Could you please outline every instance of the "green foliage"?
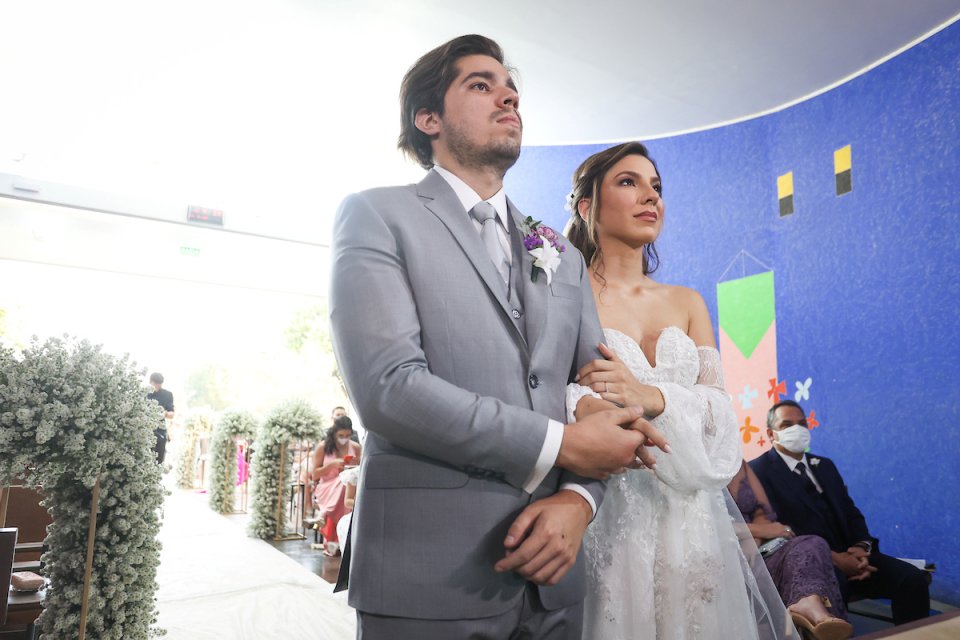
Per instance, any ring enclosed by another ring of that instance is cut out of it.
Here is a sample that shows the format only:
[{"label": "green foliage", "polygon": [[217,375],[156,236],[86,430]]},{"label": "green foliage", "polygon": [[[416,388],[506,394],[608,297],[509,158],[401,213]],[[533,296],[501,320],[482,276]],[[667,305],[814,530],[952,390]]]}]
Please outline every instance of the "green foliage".
[{"label": "green foliage", "polygon": [[161,472],[154,453],[154,427],[160,418],[161,407],[145,398],[147,391],[141,384],[145,372],[136,370],[127,357],[118,358],[102,353],[101,347],[69,339],[51,339],[41,343],[35,339],[19,354],[0,345],[0,486],[20,477],[27,485],[41,485],[47,497],[43,503],[54,518],[46,539],[48,550],[43,556],[44,572],[50,581],[39,626],[44,638],[78,638],[82,585],[92,490],[99,474],[101,486],[86,636],[103,640],[141,640],[156,634],[156,574],[160,556],[158,513],[163,500]]},{"label": "green foliage", "polygon": [[279,472],[281,468],[288,471],[292,462],[292,453],[288,447],[286,459],[281,460],[281,444],[304,440],[319,440],[324,430],[324,417],[304,400],[290,400],[274,409],[258,430],[252,464],[253,492],[249,533],[256,538],[269,539],[275,535],[277,526],[276,513],[279,487]]},{"label": "green foliage", "polygon": [[187,419],[184,426],[184,431],[180,445],[176,466],[176,487],[183,489],[193,489],[197,471],[197,461],[196,450],[202,434],[211,434],[213,429],[214,417],[210,411],[200,410],[192,413]]},{"label": "green foliage", "polygon": [[298,311],[285,331],[286,344],[290,350],[299,353],[310,350],[318,350],[323,353],[332,353],[332,344],[329,332],[329,314],[325,305],[319,304]]},{"label": "green foliage", "polygon": [[252,438],[256,430],[256,421],[250,412],[239,410],[225,412],[218,421],[212,437],[209,457],[210,461],[210,489],[209,502],[211,509],[223,514],[233,512],[237,478],[237,448],[236,438]]},{"label": "green foliage", "polygon": [[195,370],[189,375],[185,386],[186,388],[188,404],[192,407],[208,407],[214,411],[221,411],[231,404],[230,399],[231,384],[228,370],[224,367],[214,364],[207,364]]}]

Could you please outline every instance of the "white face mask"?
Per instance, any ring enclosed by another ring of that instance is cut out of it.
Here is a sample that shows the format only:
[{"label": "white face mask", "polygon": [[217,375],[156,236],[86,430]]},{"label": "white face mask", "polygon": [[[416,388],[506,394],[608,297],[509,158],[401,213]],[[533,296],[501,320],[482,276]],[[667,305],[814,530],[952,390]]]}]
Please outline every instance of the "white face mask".
[{"label": "white face mask", "polygon": [[345,446],[350,441],[350,437],[338,437],[336,440],[339,446]]},{"label": "white face mask", "polygon": [[809,446],[811,438],[809,429],[801,425],[794,425],[778,431],[774,431],[774,437],[777,442],[787,450],[793,453],[800,454],[806,451]]}]

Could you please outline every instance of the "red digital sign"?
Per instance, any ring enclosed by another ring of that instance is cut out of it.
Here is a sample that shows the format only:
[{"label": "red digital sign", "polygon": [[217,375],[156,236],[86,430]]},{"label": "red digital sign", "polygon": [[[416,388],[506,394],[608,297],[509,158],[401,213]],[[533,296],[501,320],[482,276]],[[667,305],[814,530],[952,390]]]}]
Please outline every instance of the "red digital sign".
[{"label": "red digital sign", "polygon": [[218,226],[223,226],[223,211],[199,206],[189,206],[188,211],[187,220],[191,222],[196,222]]}]

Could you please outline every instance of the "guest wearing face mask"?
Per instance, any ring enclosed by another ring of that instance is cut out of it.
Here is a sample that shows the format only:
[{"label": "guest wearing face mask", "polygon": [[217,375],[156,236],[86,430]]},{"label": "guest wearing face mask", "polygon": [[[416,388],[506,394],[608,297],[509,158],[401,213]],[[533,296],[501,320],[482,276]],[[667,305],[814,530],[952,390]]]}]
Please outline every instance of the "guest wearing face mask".
[{"label": "guest wearing face mask", "polygon": [[838,582],[845,601],[867,598],[890,598],[894,624],[900,624],[929,616],[929,575],[909,564],[879,552],[879,540],[870,535],[864,516],[855,505],[837,468],[829,458],[806,453],[810,443],[810,433],[802,406],[790,400],[785,400],[774,405],[768,412],[767,433],[774,447],[749,463],[760,481],[781,523],[790,527],[798,535],[817,535],[825,539],[829,545]]},{"label": "guest wearing face mask", "polygon": [[316,483],[314,491],[314,502],[322,522],[322,531],[325,542],[339,542],[336,527],[337,523],[347,511],[344,503],[345,493],[345,485],[339,480],[339,474],[346,466],[359,464],[361,446],[350,439],[353,432],[351,419],[344,415],[335,419],[333,426],[328,429],[322,446],[316,448],[313,461],[313,478]]}]

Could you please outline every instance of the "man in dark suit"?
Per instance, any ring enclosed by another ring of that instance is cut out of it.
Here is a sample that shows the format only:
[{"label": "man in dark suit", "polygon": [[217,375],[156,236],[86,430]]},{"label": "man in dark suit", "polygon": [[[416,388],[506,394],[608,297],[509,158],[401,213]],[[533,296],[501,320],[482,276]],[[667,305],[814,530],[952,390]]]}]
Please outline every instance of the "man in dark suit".
[{"label": "man in dark suit", "polygon": [[824,538],[830,546],[836,574],[845,600],[880,597],[891,599],[894,623],[899,624],[929,616],[928,574],[909,564],[879,552],[877,539],[870,535],[864,516],[855,505],[837,468],[830,459],[805,453],[809,445],[810,435],[804,411],[796,402],[785,400],[774,405],[768,412],[768,436],[775,447],[750,462],[751,467],[761,481],[780,522],[790,526],[798,535],[813,534]]}]

